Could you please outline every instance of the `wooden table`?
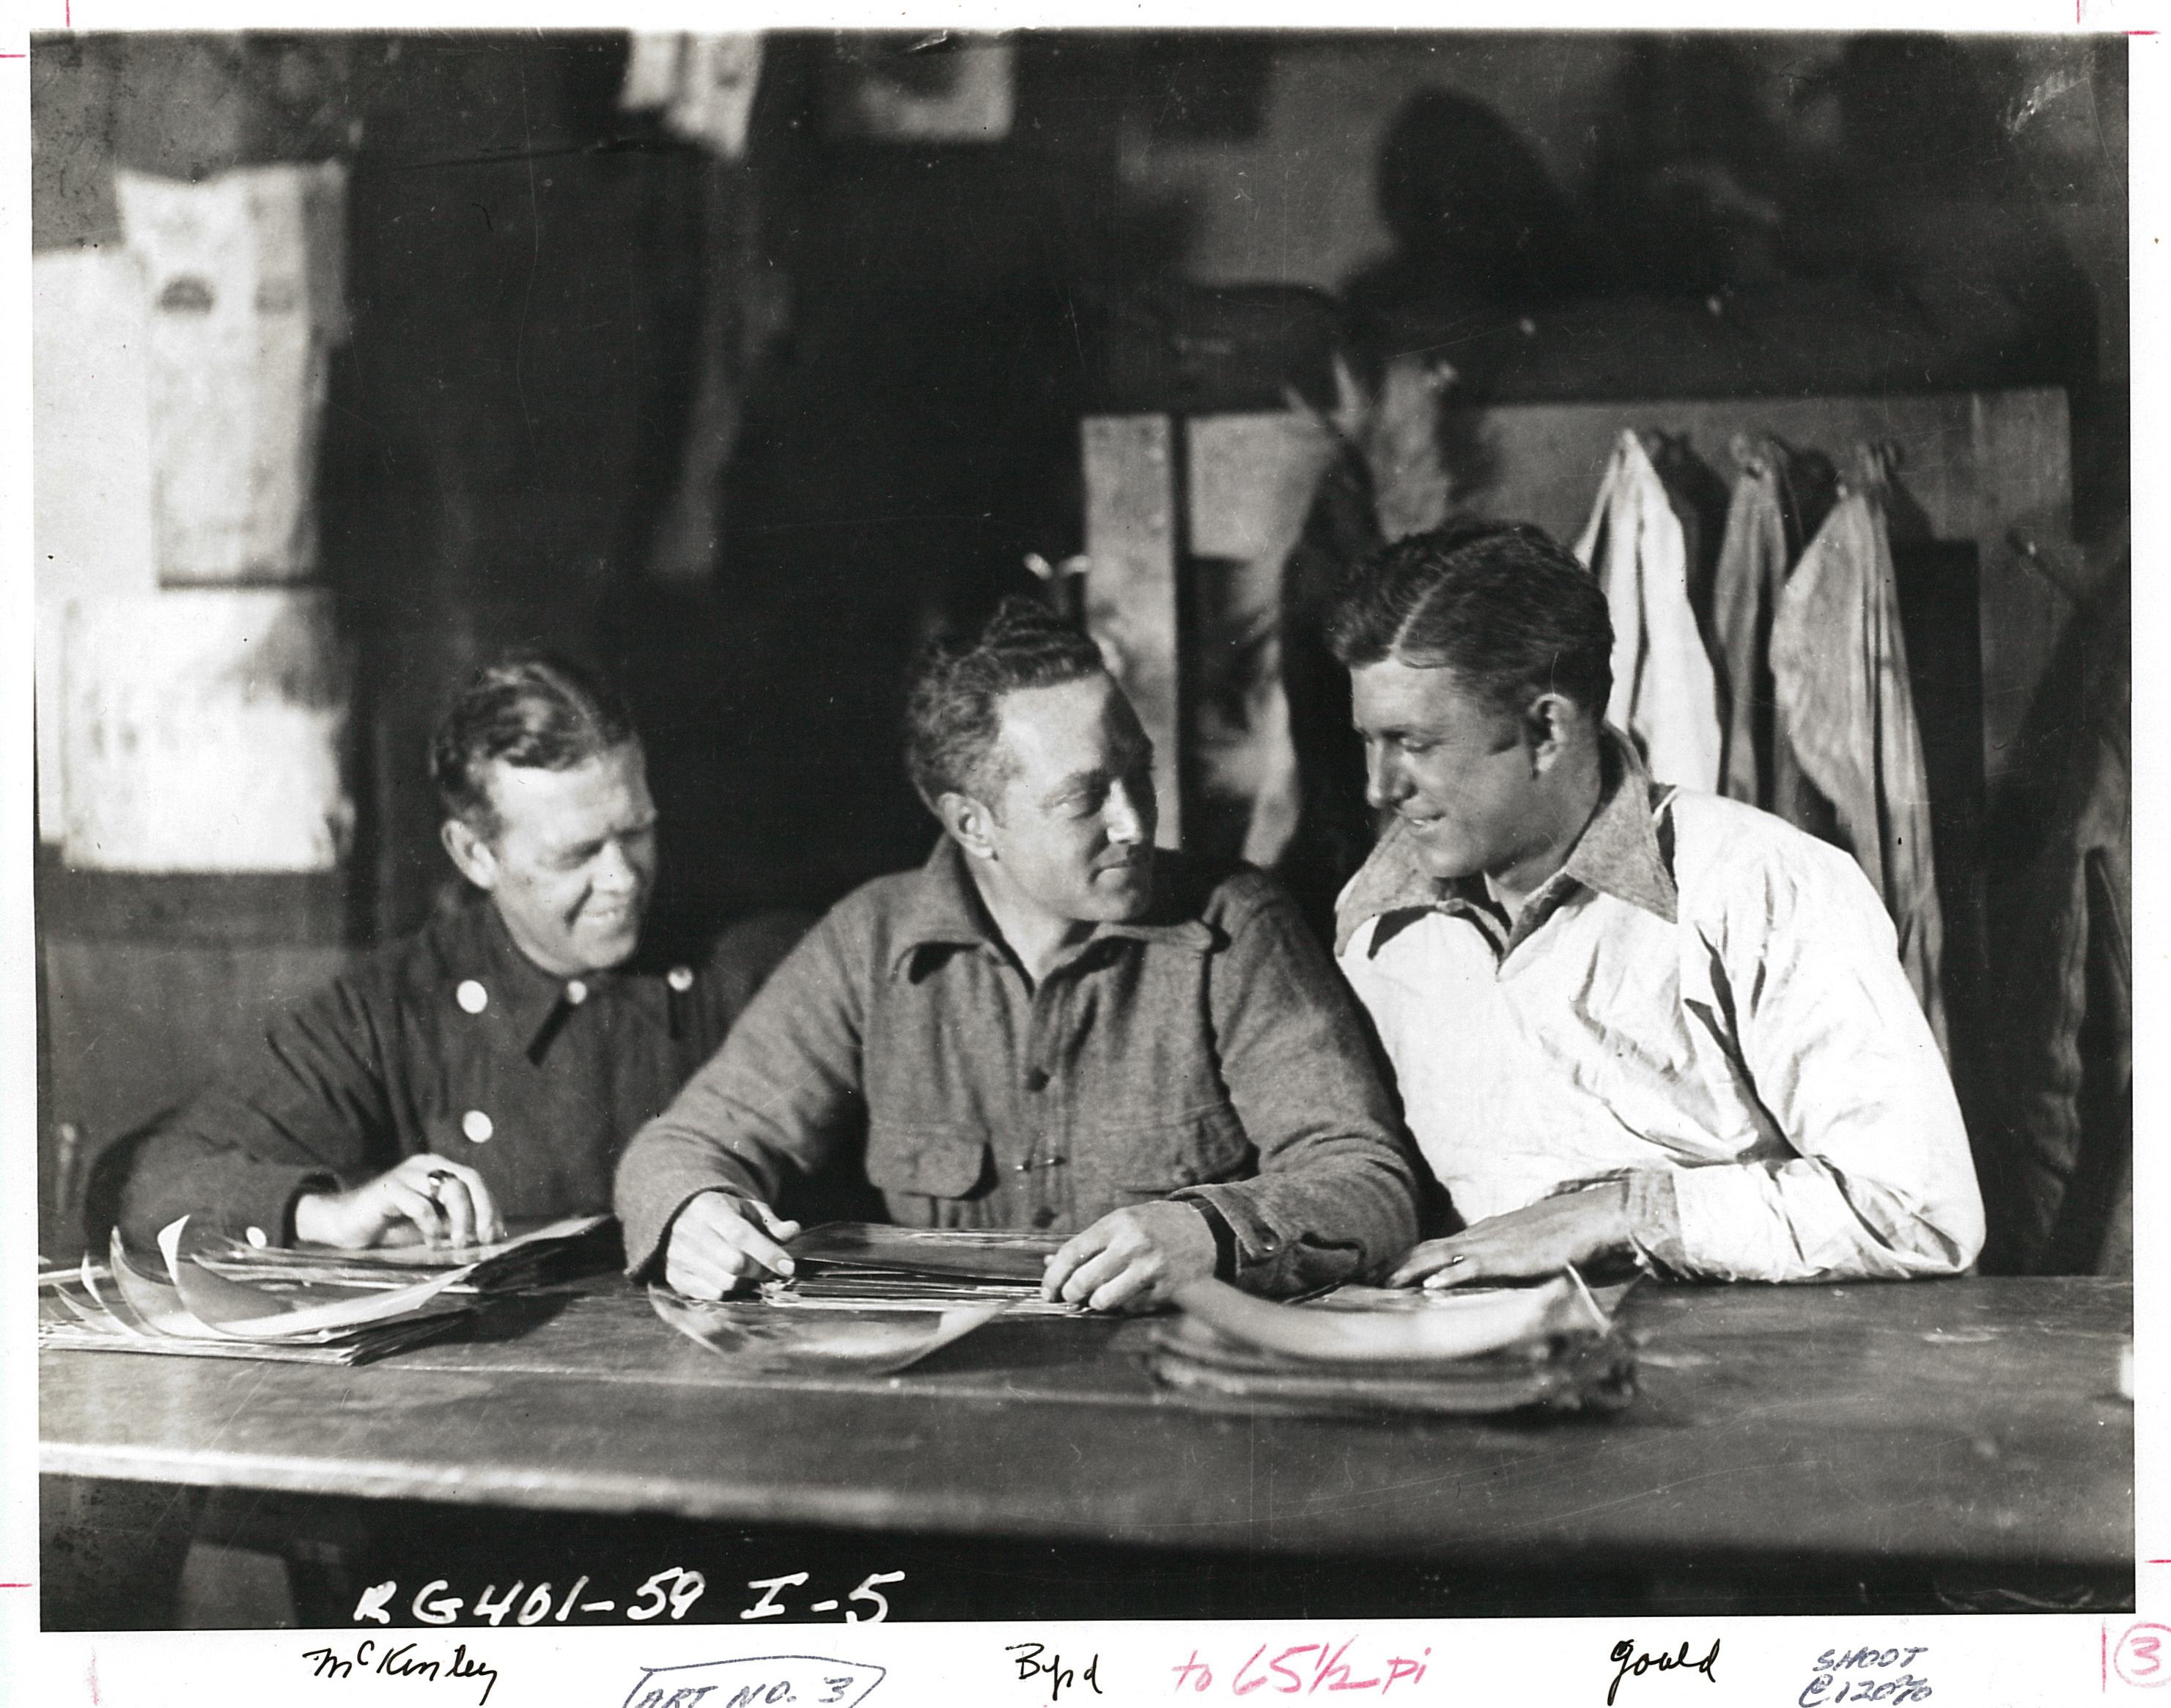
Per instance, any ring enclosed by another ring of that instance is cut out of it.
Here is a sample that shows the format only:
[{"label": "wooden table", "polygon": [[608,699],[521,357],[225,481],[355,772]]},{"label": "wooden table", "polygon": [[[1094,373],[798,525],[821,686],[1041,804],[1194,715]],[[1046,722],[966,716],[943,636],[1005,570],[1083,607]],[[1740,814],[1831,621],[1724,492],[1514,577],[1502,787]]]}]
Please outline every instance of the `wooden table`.
[{"label": "wooden table", "polygon": [[1627,1305],[1642,1345],[1639,1396],[1612,1418],[1337,1422],[1209,1413],[1155,1388],[1136,1359],[1146,1325],[1080,1319],[999,1322],[898,1378],[748,1379],[655,1319],[643,1295],[614,1286],[516,1305],[496,1329],[355,1370],[56,1351],[41,1355],[41,1469],[48,1474],[318,1496],[809,1529],[853,1540],[987,1549],[1114,1550],[1128,1558],[1244,1559],[1252,1571],[1309,1561],[1534,1584],[1632,1571],[1643,1579],[1864,1584],[1906,1574],[1926,1605],[1933,1584],[2081,1585],[2095,1598],[2131,1598],[2134,1408],[2115,1392],[2120,1352],[2131,1333],[2131,1286],[2089,1279],[1973,1281],[1788,1287],[1643,1287]]}]

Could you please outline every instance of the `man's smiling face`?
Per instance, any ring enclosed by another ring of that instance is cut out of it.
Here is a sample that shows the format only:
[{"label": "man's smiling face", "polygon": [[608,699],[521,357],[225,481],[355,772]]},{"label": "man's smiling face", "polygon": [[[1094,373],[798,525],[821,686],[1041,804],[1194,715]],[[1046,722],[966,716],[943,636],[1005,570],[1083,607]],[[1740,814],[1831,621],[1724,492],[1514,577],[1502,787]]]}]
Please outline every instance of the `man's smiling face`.
[{"label": "man's smiling face", "polygon": [[629,741],[569,769],[557,771],[492,762],[487,776],[495,821],[491,834],[470,845],[474,857],[462,870],[488,891],[517,946],[545,972],[563,977],[613,967],[629,959],[636,948],[656,871],[655,811],[647,787],[641,747]]},{"label": "man's smiling face", "polygon": [[985,875],[1015,905],[1064,925],[1136,919],[1151,905],[1156,809],[1151,778],[1152,746],[1127,699],[1111,677],[1098,672],[1051,687],[1016,690],[1003,697],[1000,734],[987,762],[992,783],[988,838],[995,856]]},{"label": "man's smiling face", "polygon": [[1552,814],[1537,775],[1527,722],[1465,691],[1452,670],[1413,667],[1391,658],[1352,670],[1353,721],[1365,746],[1367,798],[1374,807],[1391,808],[1407,828],[1417,856],[1430,876],[1444,881],[1508,872],[1545,849],[1555,833]]}]

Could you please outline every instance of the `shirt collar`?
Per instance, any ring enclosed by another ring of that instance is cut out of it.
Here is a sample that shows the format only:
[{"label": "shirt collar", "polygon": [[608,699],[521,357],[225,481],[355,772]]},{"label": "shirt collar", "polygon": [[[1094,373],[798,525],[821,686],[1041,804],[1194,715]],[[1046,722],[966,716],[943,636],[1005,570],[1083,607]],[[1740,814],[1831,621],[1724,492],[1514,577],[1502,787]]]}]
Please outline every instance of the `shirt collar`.
[{"label": "shirt collar", "polygon": [[[538,1045],[576,979],[552,975],[536,966],[515,944],[496,907],[485,896],[472,905],[477,972],[491,1006],[500,1007],[507,1033],[524,1050],[540,1055]],[[636,975],[632,968],[641,961],[638,953],[628,968],[602,970],[578,975],[587,991],[587,1002],[623,997],[637,1011],[661,1028],[670,1025],[667,996],[660,980]]]},{"label": "shirt collar", "polygon": [[[917,951],[935,947],[979,948],[1000,953],[1003,943],[954,840],[946,834],[939,838],[909,892],[891,964],[893,971],[910,965]],[[1111,940],[1165,943],[1203,953],[1212,945],[1212,933],[1201,921],[1177,905],[1168,870],[1171,857],[1165,852],[1156,857],[1155,902],[1139,921],[1097,922],[1084,943]]]},{"label": "shirt collar", "polygon": [[[1601,734],[1601,794],[1598,808],[1549,884],[1559,891],[1575,883],[1642,908],[1670,924],[1677,921],[1678,894],[1661,846],[1654,814],[1672,791],[1655,788],[1632,742],[1609,724]],[[1345,951],[1359,927],[1370,919],[1434,910],[1456,904],[1482,905],[1488,894],[1481,878],[1445,882],[1431,877],[1418,859],[1411,831],[1398,819],[1382,837],[1337,905],[1336,953]],[[1385,934],[1375,932],[1375,953]]]},{"label": "shirt collar", "polygon": [[1567,878],[1638,907],[1671,924],[1677,922],[1679,894],[1661,844],[1656,814],[1674,791],[1654,785],[1635,746],[1626,736],[1607,725],[1603,756],[1606,787],[1599,808],[1563,866]]}]

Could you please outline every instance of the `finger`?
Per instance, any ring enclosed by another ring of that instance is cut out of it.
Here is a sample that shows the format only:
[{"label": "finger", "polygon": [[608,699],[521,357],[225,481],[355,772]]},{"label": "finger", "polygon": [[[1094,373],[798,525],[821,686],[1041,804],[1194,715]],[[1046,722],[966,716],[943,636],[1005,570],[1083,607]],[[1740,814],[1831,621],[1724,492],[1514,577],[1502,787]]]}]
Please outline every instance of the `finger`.
[{"label": "finger", "polygon": [[1093,1290],[1089,1300],[1090,1308],[1097,1312],[1141,1311],[1150,1308],[1155,1302],[1156,1267],[1149,1261],[1135,1261],[1123,1266],[1118,1274]]},{"label": "finger", "polygon": [[1450,1241],[1427,1241],[1412,1249],[1388,1277],[1386,1285],[1391,1287],[1407,1286],[1435,1274],[1465,1264],[1467,1254],[1455,1249]]},{"label": "finger", "polygon": [[1068,1292],[1069,1283],[1080,1265],[1089,1261],[1104,1248],[1108,1236],[1097,1223],[1074,1236],[1046,1260],[1042,1283],[1042,1296],[1049,1302],[1077,1296]]},{"label": "finger", "polygon": [[446,1225],[441,1206],[424,1191],[394,1176],[389,1176],[381,1184],[386,1222],[404,1219],[416,1228],[423,1243],[434,1246],[443,1243]]},{"label": "finger", "polygon": [[475,1243],[476,1218],[467,1184],[448,1170],[433,1174],[426,1192],[437,1204],[446,1217],[448,1243],[455,1249],[464,1249]]},{"label": "finger", "polygon": [[1099,1251],[1075,1270],[1061,1288],[1061,1297],[1075,1302],[1091,1302],[1099,1292],[1122,1276],[1135,1263],[1150,1255],[1148,1252],[1111,1246]]},{"label": "finger", "polygon": [[716,1229],[689,1222],[674,1233],[667,1258],[666,1278],[675,1288],[693,1297],[721,1297],[740,1288],[746,1264],[742,1254]]},{"label": "finger", "polygon": [[440,1161],[437,1169],[452,1176],[464,1189],[472,1212],[472,1238],[475,1243],[493,1243],[507,1237],[504,1222],[489,1188],[478,1171],[469,1166]]},{"label": "finger", "polygon": [[1421,1285],[1429,1290],[1441,1290],[1516,1275],[1520,1272],[1513,1260],[1504,1260],[1497,1251],[1490,1253],[1482,1245],[1459,1251],[1425,1277]]},{"label": "finger", "polygon": [[796,1270],[795,1260],[764,1233],[743,1211],[753,1206],[721,1194],[694,1200],[683,1216],[703,1238],[697,1249],[706,1260],[728,1267],[728,1271],[742,1278],[788,1277]]},{"label": "finger", "polygon": [[753,1212],[753,1217],[770,1237],[780,1243],[794,1238],[801,1230],[801,1226],[798,1222],[780,1217],[768,1205],[759,1200],[748,1200],[747,1208]]},{"label": "finger", "polygon": [[673,1291],[687,1297],[699,1298],[721,1298],[726,1284],[706,1268],[675,1259],[667,1263],[665,1281]]},{"label": "finger", "polygon": [[757,1280],[766,1275],[787,1279],[796,1272],[796,1262],[785,1250],[750,1223],[742,1223],[735,1247],[742,1260],[741,1275]]}]

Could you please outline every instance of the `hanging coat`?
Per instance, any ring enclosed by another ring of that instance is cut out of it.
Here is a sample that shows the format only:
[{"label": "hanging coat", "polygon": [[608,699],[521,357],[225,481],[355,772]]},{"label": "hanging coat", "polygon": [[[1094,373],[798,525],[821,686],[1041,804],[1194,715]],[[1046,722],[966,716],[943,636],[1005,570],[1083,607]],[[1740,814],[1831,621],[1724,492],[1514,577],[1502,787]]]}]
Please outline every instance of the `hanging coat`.
[{"label": "hanging coat", "polygon": [[1720,792],[1799,823],[1804,814],[1789,808],[1802,789],[1798,765],[1778,718],[1769,659],[1769,636],[1781,594],[1799,554],[1822,522],[1832,502],[1834,476],[1828,460],[1814,453],[1797,453],[1773,435],[1737,435],[1731,448],[1739,471],[1731,497],[1713,588],[1714,655],[1723,722]]},{"label": "hanging coat", "polygon": [[2024,1273],[2132,1273],[2132,900],[2130,579],[2125,568],[2114,572],[2084,610],[2076,631],[2085,663],[2082,717],[2061,757],[2061,783],[2044,842],[2011,909],[2013,940],[1997,987],[1996,1152],[1982,1172],[1995,1243],[1985,1260]]},{"label": "hanging coat", "polygon": [[1940,975],[1943,931],[1934,876],[1927,768],[1914,707],[1882,501],[1882,464],[1865,451],[1866,480],[1840,498],[1785,584],[1771,631],[1770,661],[1778,707],[1802,771],[1831,804],[1841,838],[1877,889],[1895,923],[1903,964],[1940,1044],[1949,1053]]},{"label": "hanging coat", "polygon": [[1664,483],[1638,434],[1626,430],[1610,460],[1590,518],[1575,551],[1605,590],[1614,629],[1613,682],[1606,719],[1637,739],[1654,779],[1710,792],[1718,788],[1720,730],[1713,671],[1689,599],[1688,544]]}]

